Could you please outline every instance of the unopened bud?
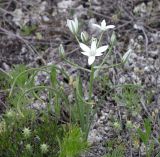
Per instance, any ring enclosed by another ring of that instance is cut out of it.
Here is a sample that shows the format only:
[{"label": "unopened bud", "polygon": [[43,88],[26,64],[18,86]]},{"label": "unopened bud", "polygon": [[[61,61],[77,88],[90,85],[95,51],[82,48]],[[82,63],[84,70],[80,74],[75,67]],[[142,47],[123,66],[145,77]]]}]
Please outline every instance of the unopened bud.
[{"label": "unopened bud", "polygon": [[122,62],[125,63],[128,59],[129,58],[132,51],[132,49],[130,49],[123,55],[122,60]]},{"label": "unopened bud", "polygon": [[59,48],[58,48],[60,56],[63,58],[65,56],[65,52],[62,44],[60,44]]},{"label": "unopened bud", "polygon": [[117,40],[116,37],[116,35],[114,31],[113,32],[111,36],[111,41],[112,45],[115,45]]},{"label": "unopened bud", "polygon": [[86,43],[88,41],[89,37],[88,33],[84,31],[85,32],[81,32],[81,39],[83,43]]},{"label": "unopened bud", "polygon": [[67,25],[71,32],[75,35],[77,35],[78,31],[78,21],[76,17],[74,20],[67,20]]}]

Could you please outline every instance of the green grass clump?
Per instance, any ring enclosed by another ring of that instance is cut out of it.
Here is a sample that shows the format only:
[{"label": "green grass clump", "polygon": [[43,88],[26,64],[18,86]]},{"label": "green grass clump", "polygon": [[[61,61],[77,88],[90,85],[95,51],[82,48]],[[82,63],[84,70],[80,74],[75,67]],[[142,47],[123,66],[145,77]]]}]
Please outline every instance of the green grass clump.
[{"label": "green grass clump", "polygon": [[139,95],[137,86],[131,85],[125,85],[122,87],[122,91],[120,93],[116,94],[115,99],[117,103],[119,103],[123,104],[131,115],[136,116],[139,112],[140,114],[141,109],[140,100],[140,95]]},{"label": "green grass clump", "polygon": [[60,156],[58,157],[73,157],[78,156],[87,149],[88,145],[86,141],[83,138],[83,134],[81,130],[79,129],[81,128],[73,127],[65,136],[61,144],[60,145],[61,147],[60,152]]},{"label": "green grass clump", "polygon": [[[19,115],[15,112],[11,110],[4,115],[4,119],[1,121],[0,126],[1,129],[0,134],[0,156],[8,157],[12,156],[27,157],[31,156],[38,157],[44,156],[41,149],[41,145],[45,143],[48,145],[48,150],[46,153],[47,157],[53,156],[58,157],[59,148],[58,143],[57,137],[59,137],[60,142],[61,141],[64,135],[64,130],[62,126],[61,125],[57,125],[57,123],[52,116],[43,114],[43,115],[37,117],[34,112],[30,110],[26,110],[23,117]],[[26,131],[29,130],[28,132]]]},{"label": "green grass clump", "polygon": [[[57,70],[56,66],[47,67],[41,68],[28,68],[24,65],[20,65],[14,67],[8,74],[2,73],[0,79],[0,83],[3,89],[6,93],[6,101],[9,105],[5,108],[4,114],[1,114],[0,125],[0,156],[7,157],[15,156],[20,157],[39,157],[43,156],[52,157],[77,157],[84,150],[88,147],[84,133],[81,127],[78,123],[78,120],[74,120],[70,114],[71,106],[63,88],[60,84],[57,79]],[[40,93],[48,91],[48,97],[49,101],[45,103],[47,108],[38,110],[33,109],[30,105],[36,100],[38,100],[43,103],[45,102],[40,97]],[[45,71],[50,76],[50,80],[49,84],[42,84],[36,85],[35,80],[35,76],[37,76],[37,72]],[[68,112],[70,119],[64,122],[61,116],[62,108],[63,107],[67,113]],[[54,102],[54,106],[51,105],[52,98]],[[5,89],[10,89],[6,92]]]}]

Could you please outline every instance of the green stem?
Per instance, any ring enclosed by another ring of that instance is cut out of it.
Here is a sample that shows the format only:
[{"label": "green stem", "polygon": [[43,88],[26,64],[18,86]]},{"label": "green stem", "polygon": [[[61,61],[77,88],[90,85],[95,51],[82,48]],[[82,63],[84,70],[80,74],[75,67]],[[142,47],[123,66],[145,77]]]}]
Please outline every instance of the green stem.
[{"label": "green stem", "polygon": [[93,92],[93,88],[94,74],[94,67],[92,63],[91,70],[90,78],[89,87],[89,101],[91,101],[91,99]]},{"label": "green stem", "polygon": [[[10,90],[9,97],[11,96],[15,85],[19,77],[28,72],[37,71],[43,71],[49,74],[50,73],[46,70],[44,69],[47,68],[54,66],[52,65],[46,65],[48,66],[44,66],[39,68],[31,68],[24,71],[18,74],[16,78],[15,78],[13,82]],[[66,77],[67,78],[68,78],[68,74],[62,69],[54,65],[55,67],[56,68],[62,72],[62,75],[63,73]]]},{"label": "green stem", "polygon": [[104,31],[102,31],[100,35],[99,40],[97,46],[98,47],[99,47],[104,33]]},{"label": "green stem", "polygon": [[75,37],[79,45],[80,42],[76,34]]},{"label": "green stem", "polygon": [[12,76],[8,75],[10,74],[8,73],[2,69],[0,67],[0,71],[10,78],[12,79]]},{"label": "green stem", "polygon": [[85,71],[90,72],[90,70],[82,67],[70,61],[65,58],[63,58],[64,60],[65,61],[72,66],[77,67],[75,68],[81,69]]}]

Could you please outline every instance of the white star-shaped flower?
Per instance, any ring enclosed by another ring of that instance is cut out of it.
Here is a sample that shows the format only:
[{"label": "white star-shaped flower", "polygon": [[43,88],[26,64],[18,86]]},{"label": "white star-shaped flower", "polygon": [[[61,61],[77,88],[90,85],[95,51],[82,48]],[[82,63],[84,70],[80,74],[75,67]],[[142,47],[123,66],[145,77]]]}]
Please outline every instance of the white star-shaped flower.
[{"label": "white star-shaped flower", "polygon": [[107,27],[106,22],[104,19],[101,23],[101,25],[95,24],[92,25],[98,28],[102,31],[106,31],[106,30],[115,28],[115,26],[113,25],[108,25]]},{"label": "white star-shaped flower", "polygon": [[97,41],[95,38],[93,41],[92,39],[91,48],[86,45],[82,43],[80,43],[80,48],[84,51],[80,53],[84,54],[82,55],[88,56],[88,63],[89,65],[93,64],[94,60],[95,62],[95,57],[98,56],[104,55],[101,53],[105,51],[108,49],[108,45],[97,48]]}]

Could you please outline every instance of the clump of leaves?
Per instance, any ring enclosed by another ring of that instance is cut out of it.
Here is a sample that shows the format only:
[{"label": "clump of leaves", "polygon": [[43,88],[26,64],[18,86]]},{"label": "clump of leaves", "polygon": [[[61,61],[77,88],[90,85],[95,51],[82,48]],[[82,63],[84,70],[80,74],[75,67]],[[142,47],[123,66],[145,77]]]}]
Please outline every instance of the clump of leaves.
[{"label": "clump of leaves", "polygon": [[30,35],[36,31],[37,27],[38,26],[34,25],[29,26],[25,25],[26,26],[23,26],[21,30],[21,34],[26,36]]},{"label": "clump of leaves", "polygon": [[73,127],[73,129],[72,127],[68,133],[67,133],[63,139],[62,143],[60,143],[60,153],[59,157],[76,157],[86,150],[88,146],[87,142],[84,140],[82,131],[77,127]]},{"label": "clump of leaves", "polygon": [[125,156],[125,152],[123,148],[124,147],[118,146],[117,148],[112,151],[112,152],[105,155],[102,157],[124,157]]},{"label": "clump of leaves", "polygon": [[123,139],[117,138],[113,138],[115,139],[108,140],[105,145],[108,151],[111,153],[116,149],[118,148],[124,151],[125,151],[125,145],[122,140]]},{"label": "clump of leaves", "polygon": [[126,85],[122,87],[122,92],[118,93],[115,97],[116,102],[119,103],[119,102],[124,105],[133,116],[136,116],[138,112],[139,113],[141,110],[140,101],[140,97],[139,95],[137,86],[131,85]]},{"label": "clump of leaves", "polygon": [[51,115],[46,114],[42,114],[42,115],[37,117],[34,111],[32,110],[27,110],[23,113],[23,117],[13,110],[9,110],[4,116],[4,117],[0,124],[1,131],[0,132],[0,156],[8,157],[12,156],[31,157],[31,156],[38,157],[42,156],[43,153],[44,155],[44,150],[42,153],[42,151],[43,146],[47,145],[47,150],[45,154],[46,156],[51,157],[53,156],[58,157],[59,151],[57,136],[60,142],[64,136],[64,130],[62,126],[61,125],[57,125],[57,123]]},{"label": "clump of leaves", "polygon": [[151,135],[152,129],[151,131],[152,126],[151,128],[151,123],[149,119],[145,119],[144,122],[144,130],[141,130],[140,127],[137,131],[139,137],[145,145],[146,151],[146,156],[149,157],[150,157],[154,147],[154,143],[152,139],[151,140]]},{"label": "clump of leaves", "polygon": [[146,119],[145,118],[144,125],[144,129],[146,130],[143,131],[139,128],[137,131],[140,138],[144,144],[147,144],[148,140],[149,141],[151,133],[151,124],[150,120]]}]

